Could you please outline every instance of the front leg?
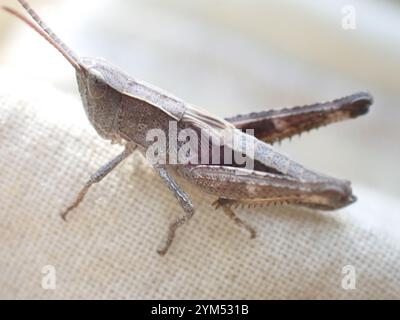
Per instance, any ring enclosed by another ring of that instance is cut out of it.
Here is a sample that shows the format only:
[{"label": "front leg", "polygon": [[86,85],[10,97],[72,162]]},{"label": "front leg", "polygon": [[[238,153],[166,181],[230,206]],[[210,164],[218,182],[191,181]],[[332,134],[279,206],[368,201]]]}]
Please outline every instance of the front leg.
[{"label": "front leg", "polygon": [[155,167],[155,169],[171,191],[173,192],[175,196],[178,200],[185,213],[185,215],[174,222],[169,226],[168,234],[166,238],[165,244],[157,251],[162,256],[166,254],[168,250],[172,243],[175,236],[176,230],[190,220],[193,215],[195,210],[191,201],[188,196],[168,173],[164,167]]},{"label": "front leg", "polygon": [[92,175],[85,185],[78,194],[74,201],[66,210],[61,213],[61,217],[66,220],[68,214],[74,209],[78,207],[93,184],[98,183],[123,161],[125,159],[130,155],[131,155],[136,148],[135,146],[128,145],[121,154],[120,154],[112,160],[100,168],[97,172]]}]

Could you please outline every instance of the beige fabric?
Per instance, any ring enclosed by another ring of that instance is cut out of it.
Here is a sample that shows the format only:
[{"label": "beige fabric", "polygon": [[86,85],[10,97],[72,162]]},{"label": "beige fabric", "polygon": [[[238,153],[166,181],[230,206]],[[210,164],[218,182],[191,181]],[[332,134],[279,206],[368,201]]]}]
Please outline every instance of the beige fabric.
[{"label": "beige fabric", "polygon": [[[396,231],[400,225],[397,215],[399,204],[378,194],[356,186],[359,202],[347,209],[333,213],[321,213],[287,207],[237,210],[239,214],[258,229],[258,238],[252,240],[219,211],[214,211],[210,204],[214,199],[184,184],[198,210],[191,222],[179,231],[169,253],[163,258],[157,255],[156,249],[166,235],[168,224],[183,213],[174,197],[139,155],[135,155],[126,161],[99,185],[94,186],[82,205],[71,215],[68,224],[62,221],[57,213],[69,204],[90,174],[118,153],[120,149],[101,140],[86,122],[77,96],[68,96],[39,84],[31,84],[30,90],[19,91],[21,81],[7,79],[0,82],[0,299],[33,298],[37,299],[100,298],[160,299],[205,298],[271,299],[276,298],[398,298],[400,294],[400,253]],[[53,265],[56,270],[56,290],[44,290],[41,285],[43,275],[41,271],[44,265]],[[356,268],[356,290],[344,290],[341,285],[343,277],[342,268],[350,264]]]}]

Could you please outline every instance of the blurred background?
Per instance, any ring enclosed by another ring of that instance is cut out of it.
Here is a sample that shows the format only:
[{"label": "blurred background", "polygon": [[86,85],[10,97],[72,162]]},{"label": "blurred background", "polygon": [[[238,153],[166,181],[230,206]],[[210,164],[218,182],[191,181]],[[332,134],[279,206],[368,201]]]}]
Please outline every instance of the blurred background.
[{"label": "blurred background", "polygon": [[[400,2],[385,0],[378,1],[248,0],[123,0],[87,0],[83,1],[45,0],[30,0],[31,4],[60,37],[80,55],[102,57],[117,65],[135,77],[159,86],[188,101],[221,116],[230,116],[240,113],[314,103],[330,100],[362,90],[367,90],[374,96],[375,102],[368,116],[327,127],[282,144],[281,149],[293,158],[310,167],[396,197],[400,195],[399,179],[400,147],[400,107]],[[32,83],[44,82],[70,95],[72,100],[80,101],[73,70],[56,51],[20,22],[4,13],[0,13],[0,66],[3,76],[9,74]],[[80,126],[90,126],[84,117],[68,116],[69,110],[58,110],[65,115],[65,120]],[[0,0],[1,5],[9,5],[22,10],[16,1]]]}]

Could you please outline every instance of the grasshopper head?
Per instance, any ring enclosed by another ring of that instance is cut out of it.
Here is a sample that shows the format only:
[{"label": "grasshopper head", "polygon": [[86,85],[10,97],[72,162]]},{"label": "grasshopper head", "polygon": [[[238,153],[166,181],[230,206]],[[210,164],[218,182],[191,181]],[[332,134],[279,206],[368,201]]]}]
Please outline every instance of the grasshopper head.
[{"label": "grasshopper head", "polygon": [[128,82],[128,76],[116,67],[108,63],[104,59],[98,58],[83,58],[78,61],[80,68],[76,70],[77,82],[84,107],[87,115],[91,123],[99,134],[106,139],[113,139],[115,119],[121,104],[122,94],[125,90],[125,86]]},{"label": "grasshopper head", "polygon": [[18,0],[33,20],[31,20],[10,7],[3,7],[4,10],[23,21],[46,40],[63,55],[66,59],[76,70],[78,83],[84,107],[90,121],[100,135],[107,139],[114,139],[113,130],[113,122],[116,114],[116,110],[121,99],[117,93],[123,91],[123,86],[126,75],[115,67],[111,66],[102,59],[88,58],[80,58],[62,41],[58,37],[43,21],[25,0]]},{"label": "grasshopper head", "polygon": [[80,88],[85,88],[88,96],[94,101],[101,99],[107,94],[107,90],[111,88],[121,93],[126,92],[126,86],[129,81],[129,76],[117,67],[109,63],[105,60],[101,58],[84,57],[78,60],[79,67],[76,71],[77,78]]}]

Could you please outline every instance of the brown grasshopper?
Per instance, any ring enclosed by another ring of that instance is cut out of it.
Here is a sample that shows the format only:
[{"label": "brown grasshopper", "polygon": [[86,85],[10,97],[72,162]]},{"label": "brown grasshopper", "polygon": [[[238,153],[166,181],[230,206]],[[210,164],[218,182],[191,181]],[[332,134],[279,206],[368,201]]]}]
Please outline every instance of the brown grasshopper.
[{"label": "brown grasshopper", "polygon": [[[179,99],[159,89],[134,79],[114,66],[99,58],[80,58],[53,33],[26,1],[18,0],[34,21],[27,18],[10,7],[2,8],[22,20],[43,37],[63,55],[75,69],[80,93],[86,113],[92,125],[101,137],[125,146],[124,151],[92,175],[71,205],[61,214],[65,220],[68,213],[79,205],[92,185],[99,182],[119,164],[136,150],[146,153],[152,145],[152,141],[148,141],[147,134],[151,129],[157,129],[168,134],[170,122],[175,122],[178,132],[189,128],[197,132],[209,129],[214,137],[221,137],[222,130],[229,129],[230,134],[241,141],[250,139],[253,145],[253,153],[247,153],[243,143],[235,144],[227,143],[223,146],[235,154],[242,154],[253,161],[255,167],[250,170],[237,162],[227,163],[224,152],[219,162],[210,164],[176,163],[155,164],[154,168],[178,200],[186,214],[170,225],[166,242],[157,253],[164,255],[172,243],[176,230],[190,219],[194,213],[194,207],[189,197],[176,182],[173,176],[177,173],[196,186],[218,198],[214,204],[216,208],[220,208],[238,225],[248,230],[253,239],[256,234],[255,230],[236,215],[232,208],[242,204],[249,205],[291,204],[324,210],[334,210],[353,203],[356,199],[352,192],[350,182],[337,179],[320,174],[306,168],[273,149],[272,144],[283,139],[335,122],[356,117],[367,113],[373,100],[369,93],[358,93],[330,102],[279,110],[274,110],[221,119]],[[255,138],[243,131],[247,129],[254,129]],[[165,150],[167,157],[171,151],[170,147]]]}]

